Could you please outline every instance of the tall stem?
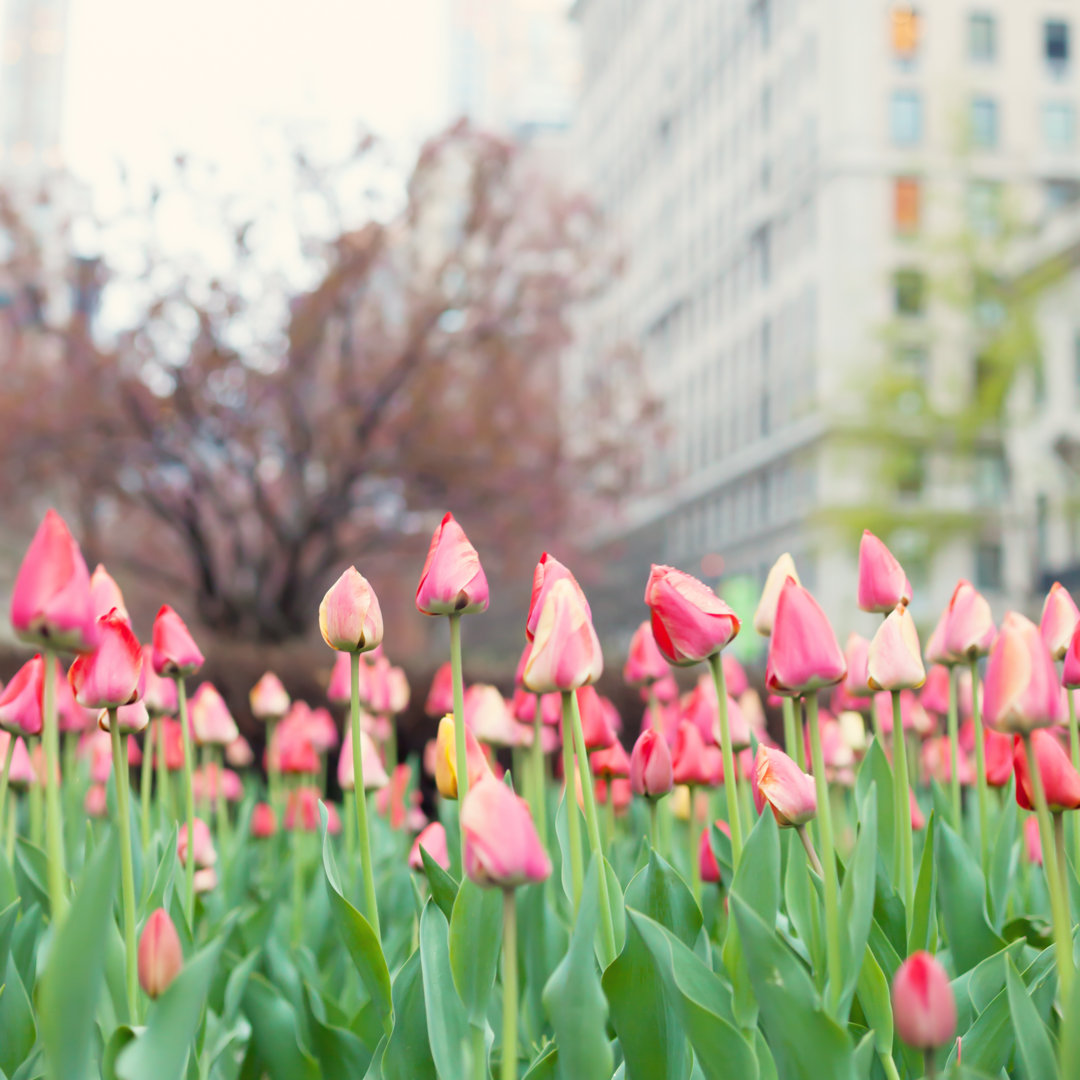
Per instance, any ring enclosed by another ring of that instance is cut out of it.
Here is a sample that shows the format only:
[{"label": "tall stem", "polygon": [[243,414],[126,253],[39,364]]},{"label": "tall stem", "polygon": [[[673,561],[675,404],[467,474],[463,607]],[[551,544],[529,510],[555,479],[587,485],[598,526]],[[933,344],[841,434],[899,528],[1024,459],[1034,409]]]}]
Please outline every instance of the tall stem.
[{"label": "tall stem", "polygon": [[268,718],[267,723],[266,745],[268,752],[266,756],[267,768],[267,786],[268,800],[277,815],[283,815],[283,803],[281,797],[281,779],[276,742],[276,730],[278,723],[278,718]]},{"label": "tall stem", "polygon": [[980,839],[981,865],[984,875],[988,874],[990,846],[988,804],[988,788],[986,775],[984,731],[979,698],[978,663],[977,658],[972,658],[969,663],[972,682],[972,708],[975,733],[977,798]]},{"label": "tall stem", "polygon": [[785,751],[790,758],[800,763],[800,767],[805,771],[805,763],[800,761],[800,756],[798,740],[798,732],[795,714],[794,699],[785,696],[782,700],[782,707],[785,743]]},{"label": "tall stem", "polygon": [[614,793],[613,789],[614,777],[609,777],[606,787],[607,796],[604,803],[605,823],[605,845],[608,851],[612,851],[615,843],[617,827],[614,802]]},{"label": "tall stem", "polygon": [[533,804],[533,815],[542,845],[547,849],[547,825],[545,773],[542,740],[543,729],[541,699],[540,695],[535,696],[535,711],[533,727],[533,741],[530,750],[531,784],[531,792]]},{"label": "tall stem", "polygon": [[0,771],[0,838],[3,834],[3,826],[6,810],[10,771],[17,735],[10,733],[2,767]]},{"label": "tall stem", "polygon": [[58,780],[59,762],[59,736],[55,697],[55,689],[58,661],[55,653],[47,647],[43,652],[44,663],[42,744],[44,753],[45,823],[48,863],[47,877],[52,921],[56,924],[62,919],[67,907],[65,858],[62,813]]},{"label": "tall stem", "polygon": [[140,776],[140,821],[142,849],[145,855],[149,848],[151,837],[151,824],[152,752],[153,736],[156,729],[156,725],[152,724],[145,729],[146,734],[143,743],[143,753]]},{"label": "tall stem", "polygon": [[575,780],[572,709],[567,694],[562,694],[562,741],[564,788],[564,799],[567,817],[569,856],[571,867],[572,895],[575,918],[580,904],[583,882],[581,855],[580,823],[574,793]]},{"label": "tall stem", "polygon": [[830,803],[818,719],[818,706],[816,694],[812,693],[804,697],[809,730],[822,853],[826,930],[829,1006],[832,1013],[837,1009],[842,981],[842,962],[838,899],[838,883]]},{"label": "tall stem", "polygon": [[601,927],[605,952],[603,967],[615,959],[616,951],[603,844],[599,828],[594,789],[576,692],[563,692],[563,707],[565,716],[566,700],[570,700],[572,725],[588,833],[592,852],[597,864]]},{"label": "tall stem", "polygon": [[[688,853],[690,865],[691,883],[691,890],[695,901],[700,908],[702,900],[702,883],[699,850],[700,834],[698,830],[699,824],[694,804],[695,800],[696,789],[691,788],[691,810],[688,822]],[[708,828],[707,821],[704,827]]]},{"label": "tall stem", "polygon": [[[361,730],[360,724],[359,681],[360,653],[350,653],[351,695],[351,732],[354,774],[354,795],[356,807],[357,827],[365,894],[366,913],[377,937],[381,939],[381,933],[371,853],[370,835],[368,827],[366,793],[364,785]],[[459,758],[459,784],[461,770],[460,763],[465,758]]]},{"label": "tall stem", "polygon": [[823,869],[819,858],[811,840],[805,825],[801,825],[797,827],[797,832],[807,854],[811,869],[820,877],[824,877]]},{"label": "tall stem", "polygon": [[511,887],[503,890],[503,1034],[501,1080],[517,1080],[518,995],[517,948],[517,927],[515,893]]},{"label": "tall stem", "polygon": [[1071,911],[1070,895],[1068,885],[1068,867],[1065,842],[1064,817],[1063,812],[1057,811],[1052,814],[1056,856],[1058,872],[1058,882],[1063,910],[1070,928],[1070,934],[1073,921]]},{"label": "tall stem", "polygon": [[217,830],[219,844],[224,848],[227,842],[229,832],[228,803],[226,798],[223,777],[223,752],[221,747],[215,746],[210,749],[213,766],[212,771],[214,775],[215,789],[214,794]]},{"label": "tall stem", "polygon": [[718,708],[725,791],[732,848],[733,869],[738,869],[742,848],[742,831],[738,800],[736,771],[728,718],[726,685],[721,653],[715,653],[709,660],[718,699]]},{"label": "tall stem", "polygon": [[659,801],[656,797],[651,797],[646,800],[648,806],[650,823],[649,838],[651,847],[659,853],[658,805]]},{"label": "tall stem", "polygon": [[[171,799],[169,770],[167,765],[165,745],[166,740],[165,731],[165,717],[159,717],[153,721],[154,737],[152,741],[153,751],[156,756],[157,801],[160,821],[164,826],[169,826],[172,819]],[[168,827],[165,834],[168,835]]]},{"label": "tall stem", "polygon": [[1067,912],[1062,906],[1060,884],[1061,880],[1057,866],[1057,852],[1052,824],[1034,748],[1031,733],[1025,732],[1023,739],[1034,804],[1039,823],[1044,869],[1050,901],[1058,971],[1060,999],[1064,1005],[1071,1001],[1071,992],[1074,970],[1072,950],[1072,937]]},{"label": "tall stem", "polygon": [[[130,816],[129,781],[126,738],[120,732],[116,708],[109,708],[109,718],[121,853],[121,883],[123,898],[126,986],[130,1024],[137,1023],[138,994],[135,893]],[[189,864],[194,862],[192,855],[193,847],[189,840]]]},{"label": "tall stem", "polygon": [[292,884],[292,915],[291,938],[293,948],[297,948],[302,941],[304,916],[303,841],[304,836],[302,815],[297,804],[297,812],[294,819],[291,838]]},{"label": "tall stem", "polygon": [[[462,807],[469,788],[466,734],[464,712],[464,697],[461,640],[460,633],[460,614],[451,614],[449,618],[452,685],[455,727],[455,752],[459,808]],[[464,866],[465,837],[463,829],[461,834],[462,866]]]},{"label": "tall stem", "polygon": [[898,689],[891,693],[893,717],[893,750],[896,836],[895,855],[895,870],[901,884],[901,893],[908,925],[911,923],[914,888],[913,849],[907,750],[902,720],[901,693]]},{"label": "tall stem", "polygon": [[949,693],[947,726],[950,745],[950,779],[951,801],[954,822],[954,826],[959,833],[962,828],[962,807],[959,771],[958,699],[958,668],[954,665],[949,667]]},{"label": "tall stem", "polygon": [[[1066,694],[1069,712],[1070,751],[1071,759],[1074,769],[1080,770],[1080,735],[1073,689],[1066,689]],[[1075,863],[1078,874],[1080,874],[1080,822],[1073,818],[1073,830],[1075,850]]]},{"label": "tall stem", "polygon": [[186,801],[186,821],[188,844],[188,856],[185,863],[185,912],[190,930],[194,925],[194,827],[195,809],[193,783],[193,758],[194,754],[188,717],[186,686],[183,676],[177,676],[176,681],[178,694],[179,716],[182,732],[183,754],[183,772]]}]

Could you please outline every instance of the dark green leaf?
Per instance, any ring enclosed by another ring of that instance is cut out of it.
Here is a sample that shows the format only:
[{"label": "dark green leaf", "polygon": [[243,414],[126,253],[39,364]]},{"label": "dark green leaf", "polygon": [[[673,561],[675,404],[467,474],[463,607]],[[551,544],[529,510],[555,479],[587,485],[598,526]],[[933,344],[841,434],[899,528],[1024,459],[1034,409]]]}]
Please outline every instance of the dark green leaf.
[{"label": "dark green leaf", "polygon": [[420,851],[429,885],[431,896],[439,906],[448,920],[451,918],[455,901],[458,893],[458,883],[454,877],[440,866],[430,855],[425,848],[421,847]]},{"label": "dark green leaf", "polygon": [[934,859],[934,842],[937,813],[932,811],[925,830],[925,839],[917,879],[908,945],[908,954],[921,950],[929,950],[931,946],[930,938],[934,920],[934,900],[936,892],[936,865]]},{"label": "dark green leaf", "polygon": [[889,984],[869,945],[866,945],[856,991],[861,1009],[874,1035],[874,1044],[878,1053],[891,1053],[894,1027]]},{"label": "dark green leaf", "polygon": [[256,972],[249,978],[244,994],[244,1011],[252,1025],[252,1041],[263,1069],[273,1080],[319,1080],[319,1068],[317,1062],[301,1044],[296,1014],[292,1007],[265,978]]},{"label": "dark green leaf", "polygon": [[450,921],[449,952],[453,983],[465,1007],[471,1023],[480,1023],[485,1015],[497,972],[502,938],[502,895],[499,889],[482,887],[466,877],[461,884]]},{"label": "dark green leaf", "polygon": [[979,864],[963,841],[944,820],[938,819],[936,825],[935,854],[938,870],[938,906],[942,916],[956,972],[966,971],[1002,948],[1004,943],[991,927],[986,913],[985,882]]},{"label": "dark green leaf", "polygon": [[427,1033],[431,1054],[439,1074],[444,1080],[467,1076],[467,1044],[469,1037],[469,1024],[465,1009],[452,987],[453,983],[448,944],[449,928],[446,918],[437,904],[431,901],[426,905],[420,924],[420,949]]},{"label": "dark green leaf", "polygon": [[880,744],[875,738],[870,744],[857,774],[855,790],[856,806],[862,805],[871,784],[877,785],[879,853],[886,866],[893,866],[895,829],[894,816],[893,780],[891,766]]},{"label": "dark green leaf", "polygon": [[0,993],[0,1068],[10,1076],[29,1054],[36,1040],[37,1031],[32,1006],[11,955],[7,959],[3,987]]},{"label": "dark green leaf", "polygon": [[47,874],[48,860],[46,852],[21,836],[16,839],[15,858],[15,877],[25,910],[32,904],[38,905],[46,915],[50,912],[50,902],[47,884]]}]

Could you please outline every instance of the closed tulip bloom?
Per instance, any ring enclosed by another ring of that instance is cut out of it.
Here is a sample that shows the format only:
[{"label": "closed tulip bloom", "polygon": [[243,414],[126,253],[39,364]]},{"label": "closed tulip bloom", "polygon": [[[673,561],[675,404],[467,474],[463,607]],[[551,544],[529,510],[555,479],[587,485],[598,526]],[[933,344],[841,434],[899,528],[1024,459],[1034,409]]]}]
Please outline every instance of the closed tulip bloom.
[{"label": "closed tulip bloom", "polygon": [[276,674],[268,671],[261,676],[249,693],[249,702],[252,714],[258,721],[280,720],[288,711],[291,703],[290,696]]},{"label": "closed tulip bloom", "polygon": [[292,729],[278,730],[274,748],[277,767],[280,772],[292,775],[311,776],[320,771],[320,760],[317,752],[304,731],[293,725]]},{"label": "closed tulip bloom", "polygon": [[630,781],[635,794],[649,798],[658,798],[669,793],[674,785],[672,758],[667,742],[656,730],[649,729],[642,732],[635,743],[630,756]]},{"label": "closed tulip bloom", "polygon": [[[443,798],[454,799],[458,798],[458,774],[456,758],[454,717],[447,715],[441,720],[438,728],[435,777],[438,789]],[[480,745],[470,730],[466,726],[466,756],[470,789],[490,772],[489,765]]]},{"label": "closed tulip bloom", "polygon": [[91,593],[89,572],[78,545],[61,517],[50,509],[35,533],[17,574],[11,596],[11,623],[18,639],[63,652],[84,652],[92,650],[96,642],[96,620]]},{"label": "closed tulip bloom", "polygon": [[495,746],[510,746],[521,745],[520,728],[511,715],[505,700],[497,687],[486,684],[472,684],[466,691],[464,697],[464,707],[466,723],[476,738]]},{"label": "closed tulip bloom", "polygon": [[538,624],[524,678],[526,688],[537,693],[574,690],[598,679],[603,670],[603,658],[599,642],[587,608],[581,601],[578,590],[567,579],[563,578],[555,582],[548,594]]},{"label": "closed tulip bloom", "polygon": [[310,709],[303,725],[303,729],[306,736],[318,752],[326,753],[336,748],[341,741],[336,724],[328,709],[321,707]]},{"label": "closed tulip bloom", "polygon": [[645,620],[636,629],[631,640],[628,657],[623,670],[624,681],[631,686],[647,686],[665,677],[669,670],[668,665],[658,647],[649,621]]},{"label": "closed tulip bloom", "polygon": [[1063,707],[1055,664],[1038,630],[1031,621],[1013,611],[1006,615],[990,654],[986,675],[983,711],[985,722],[995,729],[1007,733],[1019,733],[1053,725],[1061,719]]},{"label": "closed tulip bloom", "polygon": [[95,618],[99,619],[113,610],[126,622],[130,625],[130,618],[119,585],[100,562],[95,568],[90,578],[90,589]]},{"label": "closed tulip bloom", "polygon": [[898,968],[892,984],[892,1002],[896,1029],[902,1040],[914,1049],[931,1050],[948,1044],[954,1036],[957,1023],[956,1005],[948,975],[938,960],[925,951],[917,951],[906,959]]},{"label": "closed tulip bloom", "polygon": [[771,633],[775,619],[777,602],[784,583],[789,577],[800,583],[793,559],[789,553],[785,552],[780,556],[769,570],[753,621],[754,628],[760,635],[768,637]]},{"label": "closed tulip bloom", "polygon": [[[1031,736],[1034,753],[1048,806],[1053,813],[1080,808],[1080,774],[1072,765],[1068,753],[1055,736],[1047,730],[1035,730]],[[1034,808],[1030,774],[1027,756],[1021,737],[1017,735],[1014,740],[1013,756],[1016,779],[1016,796],[1018,805],[1027,810]]]},{"label": "closed tulip bloom", "polygon": [[925,652],[926,660],[931,664],[951,667],[958,663],[960,658],[950,653],[946,646],[946,629],[949,613],[948,605],[942,612],[926,643]]},{"label": "closed tulip bloom", "polygon": [[914,620],[906,606],[899,606],[888,615],[876,632],[869,647],[867,664],[869,687],[875,690],[890,690],[913,689],[922,685],[926,677],[920,646]]},{"label": "closed tulip bloom", "polygon": [[141,987],[151,999],[155,999],[167,990],[184,965],[181,944],[175,927],[165,908],[157,908],[147,920],[138,943],[138,976]]},{"label": "closed tulip bloom", "polygon": [[242,735],[238,735],[236,739],[226,745],[224,753],[226,763],[235,768],[246,768],[254,764],[254,752],[250,744]]},{"label": "closed tulip bloom", "polygon": [[803,772],[793,760],[781,750],[759,744],[755,760],[756,786],[761,798],[771,806],[778,825],[782,827],[799,827],[816,816],[817,807],[814,777]]},{"label": "closed tulip bloom", "polygon": [[190,849],[196,867],[206,867],[213,866],[217,860],[217,853],[214,846],[209,826],[200,818],[195,818],[193,832],[194,842],[189,846],[187,823],[180,825],[177,838],[177,855],[182,865],[186,865]]},{"label": "closed tulip bloom", "polygon": [[[703,883],[719,884],[721,880],[721,873],[719,864],[711,845],[711,827],[707,824],[702,830],[699,841],[699,855],[700,877]],[[727,822],[719,818],[715,823],[716,827],[730,837],[730,829]]]},{"label": "closed tulip bloom", "polygon": [[846,661],[827,618],[810,592],[789,578],[782,589],[777,607],[777,613],[769,648],[766,671],[766,687],[774,693],[791,696],[802,695],[839,682],[846,676]]},{"label": "closed tulip bloom", "polygon": [[[118,729],[121,733],[130,735],[137,734],[146,729],[149,723],[149,715],[144,705],[140,700],[130,704],[117,707],[115,711]],[[102,708],[97,721],[99,729],[105,732],[111,731],[110,711]],[[133,760],[129,763],[134,765],[139,763]]]},{"label": "closed tulip bloom", "polygon": [[995,787],[1006,787],[1013,773],[1013,738],[1009,735],[997,732],[989,728],[984,728],[984,745],[986,780],[989,785]]},{"label": "closed tulip bloom", "polygon": [[142,646],[143,660],[141,672],[141,698],[151,718],[176,715],[178,707],[178,694],[176,683],[171,679],[161,677],[153,668],[153,647],[146,645]]},{"label": "closed tulip bloom", "polygon": [[932,665],[927,673],[926,679],[919,696],[920,703],[924,709],[939,716],[944,716],[948,714],[951,676],[949,668],[939,663]]},{"label": "closed tulip bloom", "polygon": [[682,721],[679,726],[671,756],[673,779],[675,784],[711,786],[716,782],[712,764],[706,761],[706,745],[697,726],[687,721]]},{"label": "closed tulip bloom", "polygon": [[445,870],[449,870],[450,866],[446,833],[443,825],[439,822],[432,822],[423,829],[415,838],[409,856],[409,864],[410,868],[419,872],[425,870],[421,852],[422,847],[429,857]]},{"label": "closed tulip bloom", "polygon": [[[78,703],[63,667],[57,657],[54,668],[55,704],[58,726],[60,732],[80,732],[92,727],[96,722],[96,710],[85,708]],[[145,664],[144,669],[140,674],[140,689],[144,682]]]},{"label": "closed tulip bloom", "polygon": [[868,530],[864,530],[860,543],[858,567],[858,607],[864,611],[884,614],[910,602],[912,593],[911,586],[901,565],[884,543]]},{"label": "closed tulip bloom", "polygon": [[597,750],[590,755],[590,764],[594,775],[608,779],[615,777],[630,777],[630,757],[620,742],[616,740],[610,747]]},{"label": "closed tulip bloom", "polygon": [[253,837],[257,839],[264,839],[274,836],[277,830],[277,816],[273,807],[265,802],[258,802],[253,809],[251,820],[251,832]]},{"label": "closed tulip bloom", "polygon": [[383,618],[377,597],[369,582],[351,565],[327,591],[319,607],[319,625],[324,640],[331,648],[342,652],[361,653],[374,649],[381,643],[383,636]]},{"label": "closed tulip bloom", "polygon": [[1041,867],[1043,863],[1043,855],[1039,824],[1037,816],[1030,816],[1024,820],[1023,828],[1025,852],[1030,863]]},{"label": "closed tulip bloom", "polygon": [[1054,582],[1045,599],[1040,622],[1040,632],[1047,647],[1055,660],[1061,660],[1065,657],[1069,644],[1080,621],[1080,612],[1068,591],[1058,582]]},{"label": "closed tulip bloom", "polygon": [[115,610],[97,620],[97,645],[94,652],[78,656],[69,669],[68,678],[77,702],[86,709],[115,708],[132,703],[137,699],[143,658],[142,648],[128,623]]},{"label": "closed tulip bloom", "polygon": [[461,811],[461,828],[464,835],[464,869],[469,878],[480,885],[507,888],[544,881],[551,873],[551,863],[537,834],[527,803],[502,783],[488,775],[469,789]]},{"label": "closed tulip bloom", "polygon": [[526,638],[531,642],[535,637],[544,606],[550,593],[556,582],[566,580],[571,584],[580,603],[591,621],[591,612],[586,596],[571,571],[550,553],[544,551],[534,570],[529,610],[526,623]]},{"label": "closed tulip bloom", "polygon": [[162,738],[161,744],[155,743],[154,758],[156,764],[158,754],[163,752],[165,766],[171,772],[176,772],[182,769],[184,764],[184,753],[183,730],[179,722],[171,719],[163,719],[160,730]]},{"label": "closed tulip bloom", "polygon": [[952,656],[967,660],[986,655],[995,639],[995,629],[989,602],[966,581],[962,580],[957,585],[948,606],[945,627],[945,648]]},{"label": "closed tulip bloom", "polygon": [[488,583],[477,552],[452,514],[447,513],[433,534],[416,593],[416,606],[420,612],[430,615],[451,615],[486,611],[489,603]]},{"label": "closed tulip bloom", "polygon": [[591,686],[585,686],[576,691],[582,725],[584,740],[587,751],[602,750],[617,744],[617,734],[612,721],[612,710],[606,700]]},{"label": "closed tulip bloom", "polygon": [[434,674],[425,704],[425,713],[432,718],[441,717],[453,710],[452,670],[450,663],[446,662],[439,667]]},{"label": "closed tulip bloom", "polygon": [[669,663],[679,666],[689,665],[705,660],[721,651],[739,633],[740,621],[730,607],[702,582],[688,574],[668,566],[653,564],[645,591],[645,601],[651,610],[651,624],[654,636],[661,653]]},{"label": "closed tulip bloom", "polygon": [[848,637],[844,651],[847,672],[841,685],[853,699],[864,699],[868,697],[869,677],[868,666],[870,643],[863,635],[852,632]]},{"label": "closed tulip bloom", "polygon": [[153,669],[158,675],[172,678],[191,675],[198,671],[204,662],[204,658],[181,617],[167,604],[158,611],[153,628]]},{"label": "closed tulip bloom", "polygon": [[26,662],[0,692],[0,728],[17,735],[38,735],[42,729],[42,706],[45,664],[41,655],[36,655]]},{"label": "closed tulip bloom", "polygon": [[199,745],[227,745],[235,739],[239,733],[237,726],[223,698],[216,688],[210,682],[202,682],[192,697],[189,712],[192,736]]}]

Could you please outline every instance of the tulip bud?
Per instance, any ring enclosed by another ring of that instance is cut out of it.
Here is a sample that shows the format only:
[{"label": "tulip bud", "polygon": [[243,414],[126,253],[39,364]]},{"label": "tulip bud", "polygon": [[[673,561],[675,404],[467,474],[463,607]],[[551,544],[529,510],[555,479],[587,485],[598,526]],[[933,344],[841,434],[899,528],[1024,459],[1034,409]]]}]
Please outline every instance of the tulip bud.
[{"label": "tulip bud", "polygon": [[234,768],[240,769],[250,767],[254,762],[254,752],[250,744],[242,735],[238,735],[236,739],[226,745],[224,753],[226,762]]},{"label": "tulip bud", "polygon": [[852,699],[864,699],[868,697],[869,679],[868,664],[870,643],[859,634],[852,632],[848,637],[844,651],[847,672],[842,685]]},{"label": "tulip bud", "polygon": [[69,668],[68,679],[78,703],[85,708],[96,709],[117,708],[137,701],[143,657],[142,649],[129,624],[114,610],[97,620],[97,646],[93,652],[78,656]]},{"label": "tulip bud", "polygon": [[[211,867],[217,862],[217,854],[208,825],[201,818],[195,818],[193,834],[194,842],[190,847],[196,867]],[[181,864],[186,866],[189,852],[188,830],[186,822],[179,827],[177,838],[177,855]]]},{"label": "tulip bud", "polygon": [[449,870],[450,864],[446,833],[443,825],[439,822],[432,822],[423,829],[416,837],[413,843],[408,860],[410,868],[420,872],[424,871],[424,865],[421,853],[421,848],[426,851],[429,857],[445,870]]},{"label": "tulip bud", "polygon": [[449,615],[486,611],[489,601],[488,583],[477,552],[452,514],[447,513],[433,535],[416,593],[416,606],[421,613],[432,615]]},{"label": "tulip bud", "polygon": [[251,834],[257,839],[265,839],[273,836],[277,830],[277,816],[273,807],[269,803],[259,802],[253,808],[251,820]]},{"label": "tulip bud", "polygon": [[80,549],[61,517],[51,508],[37,529],[17,574],[11,597],[11,623],[18,639],[57,651],[82,653],[92,650],[96,642],[96,623],[88,571]]},{"label": "tulip bud", "polygon": [[1056,667],[1037,628],[1026,618],[1011,611],[1006,615],[990,654],[985,680],[984,721],[996,730],[1007,733],[1022,733],[1036,728],[1052,726],[1061,719],[1062,702]]},{"label": "tulip bud", "polygon": [[233,741],[239,734],[237,726],[223,698],[216,688],[210,682],[202,682],[192,697],[189,711],[191,731],[197,745],[219,745],[224,746]]},{"label": "tulip bud", "polygon": [[793,579],[796,583],[800,583],[793,559],[789,553],[785,552],[780,556],[769,570],[760,600],[754,615],[754,628],[760,635],[768,637],[772,632],[780,592],[787,578]]},{"label": "tulip bud", "polygon": [[204,658],[182,619],[171,607],[165,605],[158,611],[153,628],[153,668],[158,675],[172,678],[194,674],[204,664]]},{"label": "tulip bud", "polygon": [[949,614],[948,605],[940,616],[926,643],[925,652],[926,660],[932,664],[950,667],[958,663],[959,659],[948,651],[945,641],[946,628]]},{"label": "tulip bud", "polygon": [[141,698],[151,718],[174,715],[178,708],[178,692],[175,682],[171,679],[159,676],[153,666],[153,647],[144,645],[142,649],[143,657],[141,672],[142,687]]},{"label": "tulip bud", "polygon": [[926,677],[918,637],[913,618],[906,606],[899,606],[890,613],[876,631],[868,650],[867,665],[869,688],[876,690],[890,690],[912,689],[922,685]]},{"label": "tulip bud", "polygon": [[669,668],[656,643],[650,623],[647,619],[639,625],[632,637],[627,660],[623,670],[624,681],[631,686],[647,686],[663,678],[668,674]]},{"label": "tulip bud", "polygon": [[90,590],[95,619],[99,619],[115,610],[121,619],[130,626],[130,618],[119,586],[102,564],[98,563],[90,578]]},{"label": "tulip bud", "polygon": [[990,649],[995,637],[995,629],[989,602],[966,581],[960,580],[955,589],[946,612],[944,648],[949,655],[960,660],[969,660],[985,655]]},{"label": "tulip bud", "polygon": [[1070,642],[1080,620],[1080,611],[1067,590],[1058,582],[1054,582],[1045,599],[1040,622],[1040,633],[1051,654],[1055,660],[1062,660],[1065,656]]},{"label": "tulip bud", "polygon": [[670,793],[674,784],[672,759],[667,742],[656,730],[648,729],[641,733],[635,743],[630,756],[630,779],[634,793],[649,798],[658,798]]},{"label": "tulip bud", "polygon": [[17,735],[38,735],[42,729],[42,711],[45,665],[41,655],[36,655],[26,662],[0,692],[0,728]]},{"label": "tulip bud", "polygon": [[525,688],[537,693],[574,690],[599,678],[603,668],[602,652],[586,606],[581,601],[578,592],[568,580],[564,578],[555,582],[545,600],[524,677]]},{"label": "tulip bud", "polygon": [[[718,884],[721,880],[721,872],[719,864],[711,845],[711,827],[707,824],[702,830],[699,841],[699,855],[700,877],[702,882]],[[730,837],[730,828],[727,822],[721,818],[715,821],[716,827]]]},{"label": "tulip bud", "polygon": [[884,614],[901,605],[906,605],[911,601],[912,590],[902,567],[885,544],[868,530],[864,530],[859,549],[858,578],[858,607],[864,611]]},{"label": "tulip bud", "polygon": [[369,582],[351,565],[337,580],[326,593],[319,607],[319,625],[324,640],[329,647],[342,652],[359,653],[367,652],[379,645],[383,637],[383,620],[377,597]]},{"label": "tulip bud", "polygon": [[815,782],[812,776],[803,772],[789,756],[779,749],[759,744],[755,761],[756,786],[761,797],[771,806],[778,825],[782,827],[799,827],[816,816],[817,807]]},{"label": "tulip bud", "polygon": [[[1080,808],[1080,773],[1072,766],[1068,753],[1054,735],[1048,731],[1040,729],[1031,732],[1031,741],[1045,796],[1049,809],[1054,813]],[[1019,806],[1028,810],[1034,809],[1032,788],[1028,757],[1021,737],[1017,735],[1014,740],[1013,754],[1016,779],[1016,798]]]},{"label": "tulip bud", "polygon": [[898,969],[892,983],[892,1000],[896,1029],[902,1040],[914,1049],[931,1050],[949,1043],[955,1034],[957,1019],[955,1000],[948,976],[941,964],[927,952],[919,950],[902,963]]},{"label": "tulip bud", "polygon": [[645,591],[645,601],[650,608],[652,630],[661,653],[669,663],[680,666],[690,665],[707,659],[722,650],[739,633],[740,621],[733,611],[707,585],[688,574],[667,566],[653,564]]},{"label": "tulip bud", "polygon": [[1038,818],[1033,815],[1026,818],[1023,825],[1025,851],[1029,862],[1040,867],[1043,865],[1043,853]]},{"label": "tulip bud", "polygon": [[591,622],[591,611],[583,590],[570,570],[552,555],[544,551],[534,570],[533,582],[529,610],[526,623],[526,636],[530,642],[534,639],[544,606],[551,591],[557,581],[566,580],[571,584],[581,605],[585,610],[587,617]]},{"label": "tulip bud", "polygon": [[258,721],[280,720],[288,711],[291,701],[288,693],[276,674],[268,671],[262,675],[249,693],[249,702],[252,714]]},{"label": "tulip bud", "polygon": [[607,703],[592,686],[585,686],[576,691],[586,751],[605,749],[617,743],[617,735],[611,719],[611,713]]},{"label": "tulip bud", "polygon": [[464,869],[469,878],[478,884],[511,888],[528,883],[543,882],[551,873],[551,863],[537,834],[527,803],[504,784],[489,775],[470,787],[462,807],[460,821],[464,839]]},{"label": "tulip bud", "polygon": [[674,783],[680,785],[684,784],[692,786],[710,786],[716,781],[710,764],[706,759],[706,745],[697,726],[687,721],[682,721],[679,725],[671,757]]},{"label": "tulip bud", "polygon": [[[443,797],[449,799],[458,799],[458,778],[455,743],[455,721],[451,714],[441,720],[438,728],[435,777],[438,790]],[[468,771],[469,788],[488,774],[490,770],[482,749],[470,730],[466,726],[466,755]]]},{"label": "tulip bud", "polygon": [[158,908],[147,919],[138,944],[138,971],[139,981],[144,991],[151,999],[155,999],[166,991],[183,966],[183,956],[180,940],[173,922],[164,908]]},{"label": "tulip bud", "polygon": [[781,590],[769,648],[766,670],[766,686],[773,693],[790,696],[803,695],[841,681],[847,672],[846,661],[826,616],[810,592],[789,578]]}]

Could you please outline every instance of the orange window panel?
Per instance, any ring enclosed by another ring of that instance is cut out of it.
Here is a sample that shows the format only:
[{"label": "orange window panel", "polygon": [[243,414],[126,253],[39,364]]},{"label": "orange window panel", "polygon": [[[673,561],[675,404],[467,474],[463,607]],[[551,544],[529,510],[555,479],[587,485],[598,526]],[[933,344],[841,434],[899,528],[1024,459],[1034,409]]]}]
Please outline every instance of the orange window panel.
[{"label": "orange window panel", "polygon": [[901,177],[894,180],[894,225],[897,232],[904,233],[912,233],[918,230],[921,217],[921,185],[918,179],[909,177]]},{"label": "orange window panel", "polygon": [[904,6],[898,6],[893,9],[891,19],[891,36],[893,52],[898,58],[911,59],[918,51],[920,24],[918,13],[914,9]]}]

